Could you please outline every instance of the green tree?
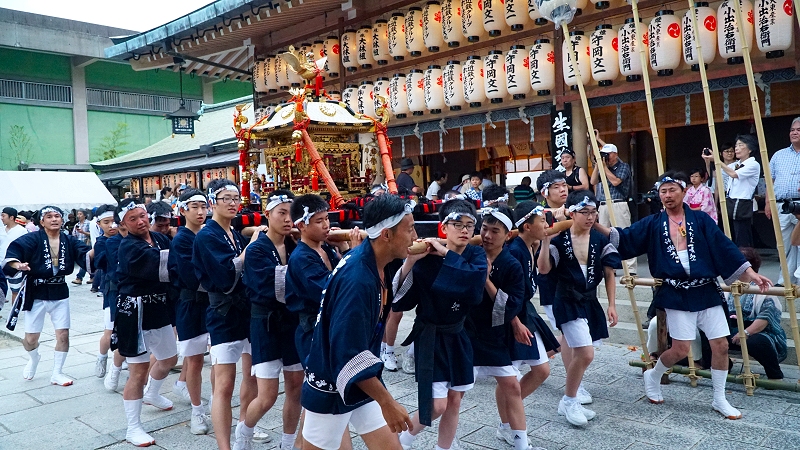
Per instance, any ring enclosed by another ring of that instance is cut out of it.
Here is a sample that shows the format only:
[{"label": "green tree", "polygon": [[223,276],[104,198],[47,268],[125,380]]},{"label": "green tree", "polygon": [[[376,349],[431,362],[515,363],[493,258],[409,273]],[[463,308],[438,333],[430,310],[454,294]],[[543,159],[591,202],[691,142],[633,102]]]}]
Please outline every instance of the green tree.
[{"label": "green tree", "polygon": [[125,148],[128,144],[128,125],[124,122],[120,122],[115,129],[110,132],[107,136],[103,137],[102,141],[99,146],[99,148],[102,153],[102,160],[105,160],[115,158],[125,153]]},{"label": "green tree", "polygon": [[8,144],[11,150],[16,157],[16,160],[11,163],[30,163],[30,156],[32,148],[31,138],[25,130],[25,126],[15,125],[11,125],[10,130]]}]

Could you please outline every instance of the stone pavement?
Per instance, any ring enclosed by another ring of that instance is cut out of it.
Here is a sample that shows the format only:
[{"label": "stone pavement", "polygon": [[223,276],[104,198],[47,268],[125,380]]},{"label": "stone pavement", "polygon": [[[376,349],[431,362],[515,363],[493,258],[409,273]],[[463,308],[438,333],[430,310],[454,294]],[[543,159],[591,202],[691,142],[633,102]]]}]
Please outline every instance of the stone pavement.
[{"label": "stone pavement", "polygon": [[[524,402],[532,444],[550,449],[656,449],[668,447],[686,449],[767,449],[800,448],[800,393],[758,389],[754,397],[747,397],[740,385],[729,385],[731,403],[742,410],[744,419],[730,422],[710,410],[712,392],[709,380],[701,380],[697,388],[690,387],[685,377],[672,374],[672,384],[664,387],[665,405],[651,405],[644,399],[640,369],[628,366],[628,361],[638,358],[638,352],[624,345],[608,344],[600,348],[586,375],[586,385],[596,399],[591,407],[599,414],[584,430],[572,427],[556,414],[557,403],[562,394],[565,379],[560,357],[552,359],[552,375],[536,393]],[[123,371],[119,393],[108,392],[93,374],[98,339],[102,331],[100,299],[89,292],[89,286],[72,286],[72,344],[64,372],[77,380],[71,388],[48,385],[52,362],[53,337],[47,321],[42,344],[42,358],[37,375],[32,381],[24,381],[20,374],[28,358],[19,343],[12,340],[22,335],[23,325],[19,324],[15,333],[0,336],[0,449],[133,449],[124,440],[126,424],[121,401],[121,388],[128,374]],[[505,443],[495,439],[495,429],[498,420],[494,399],[494,380],[480,380],[463,400],[458,436],[464,449],[510,449]],[[173,373],[161,391],[176,404],[172,411],[164,412],[145,406],[142,415],[144,426],[156,438],[155,448],[204,450],[217,448],[213,436],[193,436],[188,432],[189,404],[172,394],[171,387],[178,375]],[[391,393],[412,412],[417,409],[416,386],[412,376],[399,372],[387,373],[384,379]],[[254,445],[255,450],[275,449],[280,440],[282,394],[274,408],[258,424],[274,437],[271,443]],[[415,449],[432,449],[437,438],[434,428],[425,431],[415,445]],[[402,322],[399,336],[406,336],[414,316],[407,315]],[[208,363],[204,371],[203,398],[210,396]],[[795,367],[786,367],[785,371],[794,383],[800,375]],[[355,448],[364,448],[360,440],[354,439]],[[234,396],[234,406],[238,405],[238,391]],[[238,418],[238,406],[233,416]]]}]

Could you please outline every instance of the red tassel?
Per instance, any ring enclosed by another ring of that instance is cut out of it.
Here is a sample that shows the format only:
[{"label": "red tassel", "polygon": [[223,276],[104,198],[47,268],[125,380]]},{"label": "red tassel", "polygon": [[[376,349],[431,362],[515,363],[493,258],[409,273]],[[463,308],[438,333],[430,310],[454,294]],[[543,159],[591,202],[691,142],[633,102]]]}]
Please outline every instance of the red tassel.
[{"label": "red tassel", "polygon": [[302,158],[302,152],[300,143],[299,142],[295,144],[296,149],[295,158],[296,162],[301,162]]},{"label": "red tassel", "polygon": [[312,175],[312,190],[317,191],[319,190],[319,185],[318,176],[316,175]]}]

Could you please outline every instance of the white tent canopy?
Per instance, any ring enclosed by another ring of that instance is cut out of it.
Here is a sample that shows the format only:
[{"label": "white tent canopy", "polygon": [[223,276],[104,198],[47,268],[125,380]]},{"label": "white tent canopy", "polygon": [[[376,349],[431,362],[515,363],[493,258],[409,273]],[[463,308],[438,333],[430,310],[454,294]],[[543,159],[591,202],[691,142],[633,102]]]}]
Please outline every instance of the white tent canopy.
[{"label": "white tent canopy", "polygon": [[37,210],[48,205],[56,206],[66,210],[85,208],[91,208],[105,204],[117,204],[117,202],[94,172],[61,172],[39,171],[0,171],[0,208],[7,207],[12,207],[18,210]]}]

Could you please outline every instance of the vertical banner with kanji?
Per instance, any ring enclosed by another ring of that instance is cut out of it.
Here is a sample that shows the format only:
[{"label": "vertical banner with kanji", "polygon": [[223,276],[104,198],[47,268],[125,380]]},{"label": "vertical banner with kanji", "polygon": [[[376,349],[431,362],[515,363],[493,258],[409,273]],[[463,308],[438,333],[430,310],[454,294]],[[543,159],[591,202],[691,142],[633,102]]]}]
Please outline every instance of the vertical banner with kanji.
[{"label": "vertical banner with kanji", "polygon": [[557,170],[562,171],[566,170],[560,165],[561,159],[561,154],[564,149],[572,149],[572,126],[571,103],[565,103],[563,110],[557,110],[555,105],[551,106],[551,146],[552,166]]}]

